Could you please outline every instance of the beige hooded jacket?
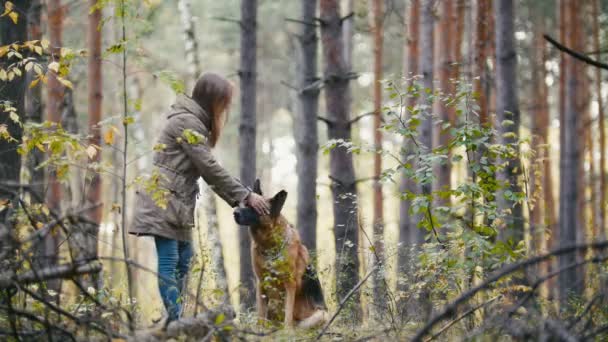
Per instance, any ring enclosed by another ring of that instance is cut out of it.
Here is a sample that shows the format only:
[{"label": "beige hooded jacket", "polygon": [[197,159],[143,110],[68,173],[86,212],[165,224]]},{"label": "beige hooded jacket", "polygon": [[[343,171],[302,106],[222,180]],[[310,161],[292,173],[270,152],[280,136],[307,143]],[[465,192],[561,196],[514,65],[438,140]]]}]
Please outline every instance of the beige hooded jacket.
[{"label": "beige hooded jacket", "polygon": [[180,94],[167,116],[165,124],[157,143],[164,145],[162,149],[154,153],[153,164],[160,174],[159,188],[169,190],[165,208],[160,207],[145,190],[139,189],[136,196],[134,220],[128,232],[137,235],[153,235],[183,241],[191,240],[191,232],[194,225],[194,208],[199,189],[197,182],[199,176],[223,199],[233,208],[248,197],[250,190],[229,174],[215,159],[207,142],[211,126],[211,117],[192,99]]}]

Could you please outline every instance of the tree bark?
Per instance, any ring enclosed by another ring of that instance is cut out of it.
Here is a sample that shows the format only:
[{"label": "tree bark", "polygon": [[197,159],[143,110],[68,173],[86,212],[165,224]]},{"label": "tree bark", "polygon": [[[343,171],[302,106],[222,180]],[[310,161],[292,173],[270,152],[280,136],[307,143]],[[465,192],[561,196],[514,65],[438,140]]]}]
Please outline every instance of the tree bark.
[{"label": "tree bark", "polygon": [[[316,249],[317,208],[316,182],[318,169],[318,132],[317,127],[318,105],[320,88],[317,84],[319,80],[317,73],[318,36],[314,25],[317,7],[317,0],[301,0],[302,21],[309,24],[302,24],[299,38],[297,70],[298,84],[297,106],[294,123],[294,132],[296,143],[296,153],[297,163],[296,168],[298,179],[297,198],[297,226],[304,244],[314,256]],[[316,258],[312,259],[316,264]]]},{"label": "tree bark", "polygon": [[[256,54],[257,44],[257,0],[241,0],[241,45],[240,68],[239,72],[241,93],[241,120],[239,126],[239,134],[240,180],[247,186],[252,187],[256,176],[256,84],[257,62]],[[252,289],[254,288],[254,278],[250,254],[250,240],[247,228],[241,227],[239,231],[240,259],[240,304],[246,309],[254,306],[254,297]]]},{"label": "tree bark", "polygon": [[[45,181],[45,172],[44,168],[36,168],[44,161],[44,152],[34,148],[29,154],[25,163],[30,177],[30,183],[32,194],[31,199],[31,203],[40,203],[44,201]],[[43,121],[44,104],[42,98],[42,86],[40,85],[26,89],[25,104],[25,109],[26,119],[31,122],[40,123]],[[42,4],[41,0],[35,0],[31,2],[28,14],[28,40],[40,40],[42,37],[41,17],[42,19]],[[35,73],[32,69],[28,74],[26,85],[31,83],[35,76]]]},{"label": "tree bark", "polygon": [[[103,86],[102,63],[102,38],[101,27],[102,13],[100,9],[89,13],[89,18],[87,30],[88,46],[88,93],[89,143],[93,145],[102,146],[99,123],[102,119]],[[98,254],[97,239],[100,225],[102,218],[103,206],[97,206],[87,213],[88,218],[96,225],[86,225],[87,230],[85,234],[80,234],[79,239],[82,243],[78,256],[84,259],[96,258]],[[101,175],[93,172],[89,189],[83,189],[88,204],[95,204],[101,201],[102,192]],[[101,277],[95,275],[89,280],[81,279],[82,285],[96,287],[101,286]],[[90,163],[98,163],[102,160],[100,151],[94,157],[89,160]],[[90,0],[89,5],[91,8],[97,4],[97,0]],[[70,91],[69,97],[71,100],[72,96]],[[73,103],[71,109],[73,112]]]},{"label": "tree bark", "polygon": [[[7,113],[2,112],[3,118],[0,125],[6,125],[10,136],[16,140],[10,141],[4,139],[0,139],[0,160],[2,160],[0,168],[0,182],[10,182],[19,183],[20,177],[21,158],[17,151],[17,147],[21,143],[22,133],[22,127],[18,124],[9,119]],[[28,5],[29,1],[13,1],[16,10],[20,15],[17,24],[13,23],[9,16],[0,17],[0,46],[18,42],[24,42],[27,38],[27,23],[22,13],[27,13]],[[0,81],[0,99],[6,101],[10,102],[12,106],[16,108],[17,113],[20,117],[24,116],[25,77],[20,77],[16,76],[12,81]],[[6,191],[0,189],[0,203],[9,200],[15,208],[18,204],[13,202],[14,198],[13,193]],[[5,68],[17,60],[14,58],[9,60],[5,56],[0,62],[0,67]],[[7,219],[8,210],[0,210],[0,224],[8,224]]]},{"label": "tree bark", "polygon": [[475,0],[475,13],[474,44],[474,50],[473,82],[474,90],[479,95],[478,102],[480,107],[479,118],[480,124],[484,125],[489,123],[489,112],[487,94],[490,82],[487,72],[487,46],[490,40],[488,26],[488,22],[491,15],[491,0]]},{"label": "tree bark", "polygon": [[[374,82],[373,87],[374,121],[373,130],[375,154],[374,155],[374,169],[373,198],[374,207],[373,215],[374,247],[375,263],[381,262],[384,258],[384,209],[381,176],[382,174],[382,133],[381,129],[382,121],[382,99],[383,59],[384,11],[383,0],[373,0],[371,3],[372,8],[371,15],[371,26],[373,33],[374,59]],[[373,289],[375,314],[378,319],[382,314],[382,303],[386,302],[387,294],[385,270],[381,269],[373,276]]]},{"label": "tree bark", "polygon": [[[495,0],[494,5],[496,28],[495,36],[496,42],[496,80],[497,96],[496,107],[497,121],[496,126],[499,131],[499,144],[515,144],[515,158],[509,161],[504,170],[499,173],[499,179],[504,182],[506,187],[498,195],[499,210],[511,210],[511,214],[507,216],[506,225],[499,235],[503,241],[512,240],[515,244],[523,239],[523,214],[521,205],[505,197],[506,191],[510,190],[514,193],[519,193],[518,177],[520,172],[519,149],[517,142],[519,137],[520,117],[517,89],[517,57],[515,48],[514,25],[515,14],[513,0]],[[505,120],[513,121],[511,125],[502,125]],[[511,134],[511,137],[505,137],[504,134]]]},{"label": "tree bark", "polygon": [[[357,193],[352,155],[348,151],[346,147],[337,146],[330,151],[330,172],[333,201],[335,245],[336,249],[336,287],[338,299],[342,299],[356,284],[358,280],[359,263],[358,252],[358,216]],[[349,70],[344,59],[343,19],[341,20],[338,0],[320,0],[321,34],[325,67],[324,76],[326,84],[325,91],[325,99],[329,122],[328,127],[328,138],[347,141],[351,141],[350,112],[350,103],[347,96],[350,87],[349,83],[350,79]],[[360,321],[361,317],[360,297],[356,294],[351,301],[353,313],[353,322]]]},{"label": "tree bark", "polygon": [[[531,16],[533,24],[533,40],[532,55],[533,59],[532,84],[533,98],[535,98],[532,125],[532,147],[536,152],[537,161],[528,171],[530,180],[529,197],[538,196],[531,211],[530,222],[531,252],[536,255],[544,253],[548,249],[546,227],[551,227],[554,213],[553,205],[552,176],[550,153],[548,142],[549,115],[548,90],[546,83],[546,44],[543,36],[545,28],[544,14],[535,9]],[[548,274],[549,263],[542,263],[534,267],[537,274]]]},{"label": "tree bark", "polygon": [[[454,50],[455,30],[456,28],[452,18],[455,14],[455,1],[442,1],[440,4],[440,16],[436,38],[437,47],[436,56],[436,70],[438,75],[439,87],[441,92],[447,95],[452,94],[452,88],[450,80],[453,76]],[[434,185],[436,191],[444,191],[450,188],[451,162],[448,160],[436,166],[436,173],[437,177]],[[455,121],[455,113],[452,108],[448,107],[444,101],[437,100],[434,104],[434,110],[443,122],[453,124]],[[436,146],[448,146],[450,139],[449,132],[449,128],[445,130],[438,129],[434,132],[436,136],[434,137]],[[438,198],[434,201],[440,206],[444,206],[449,203],[449,199]]]},{"label": "tree bark", "polygon": [[[604,104],[601,91],[602,83],[602,70],[599,68],[595,68],[595,89],[598,106],[599,130],[600,163],[599,172],[599,211],[598,220],[594,234],[598,239],[605,240],[606,238],[606,151],[606,146],[604,108]],[[600,8],[599,0],[593,0],[593,50],[600,51],[600,43],[599,22]]]},{"label": "tree bark", "polygon": [[[579,115],[576,95],[579,84],[579,68],[571,56],[565,56],[565,88],[564,119],[560,126],[560,133],[563,143],[560,147],[560,232],[559,239],[561,247],[572,244],[573,241],[577,241],[577,230],[579,226],[577,208],[578,199],[580,195],[580,189],[577,168],[580,161],[579,133],[582,124]],[[560,302],[565,304],[571,295],[581,295],[583,289],[582,278],[578,271],[573,269],[560,273],[558,277]],[[576,40],[576,29],[580,22],[575,0],[564,0],[566,4],[563,14],[567,16],[566,36],[567,45],[578,51],[581,45]],[[573,253],[559,256],[559,267],[562,268],[576,262],[577,255]]]},{"label": "tree bark", "polygon": [[[50,46],[51,60],[59,63],[60,57],[60,48],[62,44],[63,16],[63,8],[60,0],[49,0],[47,3],[48,23],[48,27]],[[48,90],[46,111],[47,109],[47,120],[58,125],[61,124],[61,118],[64,89],[63,85],[59,82],[55,73],[50,71],[48,77],[47,90]],[[48,208],[57,213],[61,211],[62,186],[58,180],[55,171],[50,171],[48,177],[48,189],[46,201]],[[47,234],[45,238],[45,251],[47,266],[51,267],[58,263],[58,256],[59,252],[58,247],[60,236],[59,232],[51,234]],[[58,293],[61,286],[60,281],[53,281],[48,285]]]},{"label": "tree bark", "polygon": [[[404,13],[404,17],[410,20],[407,24],[406,41],[404,52],[405,57],[403,67],[405,77],[409,78],[418,73],[418,44],[420,24],[420,0],[412,0]],[[415,224],[413,224],[410,215],[410,209],[411,201],[402,196],[399,209],[399,242],[401,250],[399,254],[398,267],[400,273],[404,274],[408,274],[413,260],[410,252],[412,243],[418,240],[414,235],[419,233]],[[402,172],[400,183],[400,193],[403,194],[414,189],[414,185],[404,172]],[[411,142],[409,138],[404,137],[402,143],[402,151],[411,151]],[[415,98],[409,96],[406,105],[410,107],[415,106],[416,102]],[[406,291],[408,287],[405,282],[400,281],[397,288],[401,291]],[[402,155],[403,160],[408,156]]]}]

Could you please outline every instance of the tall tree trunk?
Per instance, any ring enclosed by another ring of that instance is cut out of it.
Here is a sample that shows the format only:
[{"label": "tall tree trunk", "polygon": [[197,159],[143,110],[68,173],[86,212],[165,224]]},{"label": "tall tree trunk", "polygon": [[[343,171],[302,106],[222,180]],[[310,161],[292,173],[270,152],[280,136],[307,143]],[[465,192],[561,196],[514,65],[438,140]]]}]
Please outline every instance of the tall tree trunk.
[{"label": "tall tree trunk", "polygon": [[[581,162],[579,142],[579,134],[582,123],[578,112],[577,89],[580,84],[577,62],[569,56],[565,56],[566,69],[565,74],[566,79],[564,120],[559,127],[563,143],[560,147],[560,198],[560,247],[571,245],[577,240],[577,230],[579,226],[577,208],[578,199],[581,191],[578,177],[577,166]],[[582,279],[579,269],[570,269],[560,273],[558,278],[559,286],[560,302],[565,304],[571,295],[581,295],[583,288]],[[576,7],[577,1],[573,0],[563,0],[567,3],[564,14],[568,17],[567,22],[566,45],[579,52],[581,47],[577,41],[575,31],[580,23],[580,18]],[[577,254],[571,253],[559,256],[559,267],[563,268],[577,261]]]},{"label": "tall tree trunk", "polygon": [[[399,209],[399,242],[401,247],[399,255],[398,266],[399,272],[403,274],[408,274],[413,262],[412,254],[410,252],[412,244],[419,239],[414,236],[420,233],[410,216],[410,209],[411,201],[403,196],[404,193],[414,190],[414,185],[409,177],[403,171],[400,181],[400,192],[402,196]],[[418,44],[420,24],[420,0],[412,0],[404,13],[404,17],[409,19],[407,26],[406,43],[404,47],[404,56],[403,71],[404,77],[408,78],[418,73]],[[404,137],[402,143],[402,149],[409,152],[412,144],[409,138]],[[409,107],[414,107],[416,103],[415,97],[408,97],[406,105]],[[401,291],[406,291],[408,287],[405,282],[400,281],[397,288]],[[408,156],[402,155],[403,161]]]},{"label": "tall tree trunk", "polygon": [[[500,236],[503,241],[512,240],[516,243],[523,240],[523,215],[521,205],[505,197],[507,190],[517,193],[521,191],[518,182],[520,167],[517,142],[519,137],[520,117],[517,89],[517,57],[515,49],[514,24],[515,16],[513,0],[494,0],[494,9],[496,25],[495,37],[496,41],[496,75],[497,101],[496,105],[497,125],[499,132],[499,143],[504,144],[515,144],[516,155],[499,175],[499,179],[506,183],[507,188],[498,195],[499,208],[503,210],[511,209],[511,213],[506,221],[507,226],[500,232]],[[507,125],[501,124],[506,120],[510,120],[513,124]],[[510,134],[510,137],[505,137],[505,134]]]},{"label": "tall tree trunk", "polygon": [[[602,72],[600,68],[595,68],[595,91],[598,105],[599,133],[600,160],[599,175],[599,211],[598,220],[594,234],[595,238],[603,240],[606,239],[606,152],[606,146],[604,108],[604,104],[601,91],[602,83]],[[599,0],[593,0],[593,50],[600,51],[600,43],[599,22],[600,8]]]},{"label": "tall tree trunk", "polygon": [[[101,146],[101,136],[99,123],[102,119],[103,87],[102,62],[102,34],[101,29],[102,11],[98,9],[89,13],[89,19],[87,31],[89,56],[88,59],[88,91],[89,143],[94,145]],[[83,244],[83,258],[94,258],[98,256],[97,239],[102,218],[103,208],[104,207],[100,206],[87,213],[89,219],[95,224],[86,224],[87,232],[82,236]],[[102,198],[102,192],[101,175],[93,172],[89,189],[83,189],[86,195],[86,199],[89,204],[95,204],[100,202]],[[97,277],[90,282],[88,280],[86,285],[101,286],[101,277]],[[90,163],[99,163],[101,160],[101,153],[97,153],[90,161]],[[97,0],[89,0],[89,6],[92,7],[97,4]],[[82,277],[82,280],[89,278]]]},{"label": "tall tree trunk", "polygon": [[488,22],[490,20],[492,3],[491,0],[475,0],[475,12],[474,43],[474,54],[473,79],[474,90],[479,96],[478,102],[480,107],[479,120],[482,125],[489,123],[489,110],[487,92],[490,82],[487,72],[487,53],[491,38],[489,37]]},{"label": "tall tree trunk", "polygon": [[[318,164],[318,132],[317,127],[318,105],[320,89],[318,85],[319,79],[317,73],[318,40],[316,28],[313,24],[316,16],[317,0],[301,0],[302,20],[306,24],[302,24],[300,34],[298,38],[299,43],[297,69],[299,91],[294,123],[294,132],[296,143],[296,152],[297,164],[296,168],[298,179],[297,226],[304,244],[314,256],[316,249],[317,205],[316,183]],[[316,258],[312,259],[316,264]]]},{"label": "tall tree trunk", "polygon": [[[330,151],[330,175],[332,182],[335,244],[336,248],[336,285],[337,295],[340,300],[353,288],[358,281],[359,262],[358,253],[358,215],[356,183],[352,156],[344,146],[337,146]],[[350,71],[347,67],[344,58],[343,20],[341,20],[338,0],[321,0],[320,4],[321,30],[322,43],[325,66],[324,76],[326,84],[325,91],[325,98],[328,117],[328,135],[329,139],[351,140],[350,110],[350,103],[347,96],[350,86]],[[353,311],[353,322],[359,321],[361,317],[360,298],[356,293],[349,302]]]},{"label": "tall tree trunk", "polygon": [[[537,153],[538,162],[531,166],[528,172],[530,180],[530,186],[527,194],[531,197],[539,195],[531,210],[530,221],[530,237],[532,253],[537,255],[546,251],[547,247],[546,243],[547,237],[545,225],[550,225],[552,212],[551,205],[552,192],[551,185],[550,149],[548,149],[548,132],[549,118],[548,91],[545,79],[546,75],[546,45],[543,36],[545,27],[543,14],[534,9],[531,17],[533,24],[533,42],[532,53],[533,61],[532,82],[533,98],[535,98],[532,125],[532,147]],[[548,263],[542,263],[535,269],[538,274],[547,274]],[[541,191],[536,188],[542,187],[543,196],[540,196]]]},{"label": "tall tree trunk", "polygon": [[[44,161],[44,152],[34,148],[28,155],[26,165],[30,177],[31,195],[31,203],[40,203],[44,202],[45,180],[45,172],[44,168],[36,168]],[[43,117],[44,105],[42,99],[42,86],[39,85],[33,88],[27,87],[25,99],[25,112],[27,120],[31,122],[40,123],[43,121]],[[42,29],[41,25],[42,13],[42,0],[35,0],[31,3],[28,15],[28,40],[40,40],[42,37]],[[28,74],[26,83],[29,84],[35,78],[35,73],[32,69]]]},{"label": "tall tree trunk", "polygon": [[[381,130],[382,118],[382,103],[383,53],[384,17],[384,8],[383,4],[384,0],[373,0],[371,3],[372,8],[371,15],[371,26],[373,33],[374,59],[374,81],[373,88],[374,120],[373,131],[375,152],[374,157],[373,210],[374,250],[376,262],[381,262],[384,258],[384,215],[382,185],[381,179],[382,171],[382,134]],[[386,277],[384,270],[380,270],[375,274],[374,278],[373,289],[375,314],[378,319],[382,313],[383,303],[386,303],[387,298]]]},{"label": "tall tree trunk", "polygon": [[[431,105],[431,95],[434,90],[434,42],[435,34],[434,30],[435,22],[435,15],[434,11],[437,0],[421,0],[421,6],[420,27],[419,32],[420,52],[418,56],[418,73],[422,76],[422,80],[421,84],[423,88],[421,92],[418,104],[424,106]],[[431,153],[433,146],[433,120],[430,112],[433,110],[429,108],[427,113],[421,118],[422,122],[417,129],[417,136],[419,152],[424,154]],[[426,234],[418,224],[424,220],[428,220],[427,211],[415,214],[412,218],[414,220],[410,223],[413,233],[411,242],[419,246],[424,243]],[[418,302],[415,306],[414,312],[424,320],[428,319],[431,315],[432,305],[430,301],[429,292],[427,289],[423,289]],[[418,195],[430,195],[432,190],[431,185],[418,183],[415,190]],[[419,167],[416,164],[414,168]]]},{"label": "tall tree trunk", "polygon": [[[60,48],[62,44],[63,16],[63,8],[61,4],[61,0],[49,0],[47,3],[49,39],[50,43],[51,60],[59,63],[60,57]],[[64,87],[58,80],[55,72],[50,71],[47,86],[48,91],[47,100],[47,120],[60,126],[64,91]],[[46,200],[48,208],[59,214],[61,207],[62,189],[55,172],[51,171],[48,177],[48,184],[49,188]],[[54,227],[58,231],[45,235],[46,256],[47,266],[52,266],[58,264],[58,256],[59,252],[58,247],[60,236],[59,227]],[[61,285],[60,280],[50,281],[49,287],[58,292]]]},{"label": "tall tree trunk", "polygon": [[[16,151],[22,139],[22,129],[21,125],[10,120],[4,110],[4,106],[0,105],[0,112],[2,116],[0,123],[0,129],[5,129],[14,140],[0,139],[0,176],[0,183],[11,183],[18,184],[20,180],[21,157]],[[13,228],[10,219],[12,211],[9,207],[18,208],[18,186],[13,189],[7,191],[4,187],[0,187],[0,258],[5,259],[11,258],[13,254]],[[9,102],[15,109],[20,118],[24,117],[24,98],[26,87],[26,77],[16,77],[12,80],[0,81],[0,100]],[[9,16],[2,16],[0,20],[0,46],[27,41],[27,24],[21,15],[16,25],[13,23]],[[29,1],[19,1],[13,1],[16,10],[20,13],[27,13]],[[5,69],[11,64],[18,61],[14,58],[10,59],[3,57],[0,61],[0,68]],[[5,301],[4,294],[0,300]]]},{"label": "tall tree trunk", "polygon": [[[217,215],[217,202],[215,194],[209,186],[204,186],[202,190],[203,193],[201,197],[205,211],[207,222],[207,231],[208,241],[212,255],[211,261],[214,272],[216,276],[216,286],[222,293],[220,301],[223,306],[229,306],[230,302],[229,291],[227,283],[227,279],[223,256],[223,248],[219,233],[219,223]],[[193,15],[191,9],[191,4],[190,0],[179,0],[178,7],[180,11],[185,41],[185,50],[186,60],[188,64],[188,71],[193,82],[196,82],[201,72],[200,60],[198,52],[198,40],[196,34]],[[202,241],[199,241],[199,249],[201,266],[201,270],[196,290],[199,294],[202,285],[203,267],[204,260],[203,255],[203,246]],[[196,228],[200,231],[202,228],[198,219]],[[195,305],[195,312],[198,305],[198,301]]]},{"label": "tall tree trunk", "polygon": [[[257,0],[241,0],[241,56],[239,73],[240,77],[241,99],[241,120],[239,126],[240,177],[242,182],[247,186],[252,187],[256,176],[256,84],[257,60],[256,56],[257,42]],[[242,227],[239,231],[240,253],[240,303],[245,309],[253,307],[254,301],[253,291],[254,281],[250,253],[250,240],[247,228]]]},{"label": "tall tree trunk", "polygon": [[[101,145],[101,136],[99,123],[102,119],[103,87],[102,60],[102,39],[101,24],[102,14],[101,10],[95,10],[89,14],[88,35],[89,54],[88,69],[88,102],[89,128],[90,144]],[[101,199],[101,191],[102,189],[101,178],[99,174],[95,174],[91,180],[90,188],[87,192],[87,201],[92,204],[99,202]],[[101,223],[103,208],[101,206],[89,213],[91,220],[99,225]],[[99,162],[102,154],[98,153],[91,162]],[[96,0],[89,0],[91,8],[97,4]]]},{"label": "tall tree trunk", "polygon": [[[436,68],[438,76],[440,92],[450,94],[452,90],[450,79],[453,77],[454,50],[455,26],[452,18],[455,12],[455,1],[442,1],[440,4],[440,16],[436,38],[437,47],[436,56]],[[436,170],[437,179],[434,185],[437,191],[444,191],[450,188],[451,162],[447,159],[444,163],[437,165]],[[448,107],[444,101],[436,101],[434,104],[434,110],[443,122],[453,124],[455,114],[452,108]],[[435,132],[435,143],[439,146],[448,146],[450,139],[449,132],[449,128],[445,130],[437,129]],[[441,198],[436,200],[439,206],[445,206],[450,200]]]}]

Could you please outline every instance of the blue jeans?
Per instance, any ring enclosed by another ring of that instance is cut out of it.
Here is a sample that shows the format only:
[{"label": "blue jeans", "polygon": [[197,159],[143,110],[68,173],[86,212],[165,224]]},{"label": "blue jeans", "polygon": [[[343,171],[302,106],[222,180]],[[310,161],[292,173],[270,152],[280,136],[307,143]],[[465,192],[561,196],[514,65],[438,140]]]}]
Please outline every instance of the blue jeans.
[{"label": "blue jeans", "polygon": [[159,277],[158,281],[160,293],[165,307],[168,314],[168,321],[177,320],[181,313],[182,293],[184,289],[185,282],[193,252],[192,242],[186,241],[181,241],[155,236],[155,242],[158,259],[158,271]]}]

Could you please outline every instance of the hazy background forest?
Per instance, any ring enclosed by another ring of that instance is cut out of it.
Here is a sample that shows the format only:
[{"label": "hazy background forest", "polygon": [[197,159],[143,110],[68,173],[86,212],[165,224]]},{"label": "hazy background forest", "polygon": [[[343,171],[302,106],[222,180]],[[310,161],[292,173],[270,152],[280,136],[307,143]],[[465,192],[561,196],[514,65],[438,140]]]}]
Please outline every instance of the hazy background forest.
[{"label": "hazy background forest", "polygon": [[[157,286],[155,242],[149,237],[126,236],[123,227],[131,221],[135,190],[156,192],[151,157],[167,111],[178,93],[189,93],[200,72],[212,71],[228,77],[237,88],[226,127],[214,154],[225,168],[249,185],[258,177],[268,195],[284,189],[290,194],[282,214],[297,227],[317,266],[330,314],[337,318],[321,330],[284,335],[254,326],[254,290],[247,232],[235,224],[231,208],[202,185],[193,229],[196,251],[189,280],[185,317],[197,317],[172,332],[200,339],[231,335],[246,339],[283,338],[459,340],[493,336],[511,340],[608,340],[605,105],[608,38],[608,0],[180,0],[2,1],[0,24],[0,198],[1,258],[0,339],[18,340],[123,337],[140,330],[135,340],[153,339],[141,331],[164,314]],[[228,306],[239,314],[233,322]]]}]

